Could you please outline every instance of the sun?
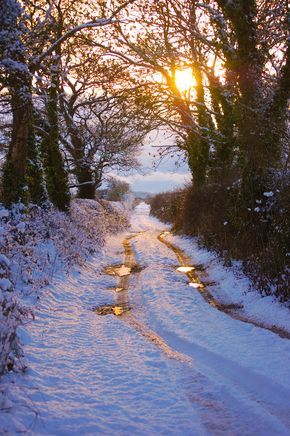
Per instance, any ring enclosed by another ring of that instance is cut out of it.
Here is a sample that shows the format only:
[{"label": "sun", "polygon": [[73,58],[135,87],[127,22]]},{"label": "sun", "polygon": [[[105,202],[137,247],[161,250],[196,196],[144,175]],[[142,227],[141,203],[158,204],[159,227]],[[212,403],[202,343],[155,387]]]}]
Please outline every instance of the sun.
[{"label": "sun", "polygon": [[181,93],[185,93],[190,91],[192,88],[196,86],[196,82],[195,78],[192,73],[192,70],[189,68],[181,70],[177,70],[175,74],[175,82],[177,87]]}]

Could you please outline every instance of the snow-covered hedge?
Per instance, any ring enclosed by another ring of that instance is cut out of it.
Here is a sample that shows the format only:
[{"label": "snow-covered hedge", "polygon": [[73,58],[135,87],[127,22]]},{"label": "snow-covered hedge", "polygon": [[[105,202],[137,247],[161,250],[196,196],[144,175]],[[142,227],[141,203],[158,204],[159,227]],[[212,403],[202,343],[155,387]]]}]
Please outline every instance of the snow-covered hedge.
[{"label": "snow-covered hedge", "polygon": [[51,207],[43,209],[33,205],[26,211],[23,205],[16,205],[9,211],[0,204],[0,357],[0,376],[7,370],[17,369],[24,369],[25,365],[17,335],[17,328],[25,319],[33,317],[32,311],[23,305],[23,299],[29,295],[37,297],[38,291],[50,282],[56,269],[60,268],[67,269],[74,264],[83,262],[87,256],[100,249],[104,242],[107,234],[125,228],[128,222],[125,209],[116,204],[104,201],[84,200],[77,199],[72,202],[69,216]]}]

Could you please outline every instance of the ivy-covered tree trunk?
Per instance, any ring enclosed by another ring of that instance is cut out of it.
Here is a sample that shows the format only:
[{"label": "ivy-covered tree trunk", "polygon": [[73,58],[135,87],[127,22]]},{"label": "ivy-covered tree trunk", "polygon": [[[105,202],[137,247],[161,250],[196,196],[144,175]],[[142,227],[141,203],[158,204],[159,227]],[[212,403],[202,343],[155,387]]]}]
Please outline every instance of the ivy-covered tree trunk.
[{"label": "ivy-covered tree trunk", "polygon": [[[61,43],[55,49],[50,66],[51,83],[48,92],[46,109],[47,113],[48,131],[42,145],[44,157],[44,166],[45,170],[46,186],[49,198],[54,205],[59,209],[63,211],[68,211],[70,203],[70,196],[68,184],[68,176],[64,167],[64,160],[59,147],[59,113],[58,108],[59,90],[59,86],[61,70]],[[59,3],[58,8],[59,15],[58,20],[55,24],[55,34],[57,41],[62,35],[63,26],[61,9]]]},{"label": "ivy-covered tree trunk", "polygon": [[78,182],[78,196],[79,198],[88,199],[94,199],[95,197],[95,184],[93,179],[93,175],[91,169],[87,166],[83,165],[79,165],[75,172]]},{"label": "ivy-covered tree trunk", "polygon": [[281,70],[280,78],[278,82],[271,101],[265,115],[266,120],[265,125],[266,127],[265,148],[269,154],[270,162],[274,167],[281,159],[281,154],[285,140],[289,142],[289,113],[288,106],[290,95],[290,6],[288,6],[287,14],[285,18],[287,22],[287,29],[288,35],[286,56],[285,57],[286,62]]},{"label": "ivy-covered tree trunk", "polygon": [[209,153],[208,144],[205,138],[200,138],[194,131],[193,133],[189,132],[187,140],[186,147],[188,151],[188,163],[192,176],[193,182],[195,187],[201,186],[205,183],[206,177],[206,173],[208,162]]},{"label": "ivy-covered tree trunk", "polygon": [[56,84],[56,79],[54,79],[48,91],[48,99],[46,108],[47,112],[48,130],[46,135],[43,141],[42,146],[46,186],[49,198],[54,205],[59,209],[66,212],[69,209],[70,199],[67,174],[64,168],[63,158],[59,146],[59,136],[58,113],[58,88]]},{"label": "ivy-covered tree trunk", "polygon": [[209,84],[209,88],[213,109],[215,113],[217,125],[217,132],[215,140],[215,150],[210,163],[211,179],[220,184],[221,185],[228,184],[233,168],[234,153],[237,148],[238,143],[234,133],[236,124],[236,120],[234,108],[235,93],[231,81],[230,73],[227,74],[226,83],[222,84],[219,78],[210,73],[208,76]]},{"label": "ivy-covered tree trunk", "polygon": [[196,53],[195,53],[193,49],[194,57],[194,62],[193,66],[194,74],[196,81],[196,86],[197,116],[200,132],[199,148],[200,150],[198,158],[199,158],[198,173],[195,182],[196,185],[202,185],[206,182],[208,166],[209,166],[210,148],[210,137],[209,132],[211,131],[212,136],[215,128],[207,111],[206,107],[204,86],[203,83],[203,79]]},{"label": "ivy-covered tree trunk", "polygon": [[30,121],[29,131],[27,145],[27,151],[26,174],[26,181],[28,188],[29,197],[29,201],[34,204],[41,206],[46,202],[47,198],[43,175],[43,172],[40,160],[40,154],[38,148],[38,144],[35,133],[34,124],[34,118],[32,114]]},{"label": "ivy-covered tree trunk", "polygon": [[11,91],[11,103],[13,119],[12,122],[12,135],[9,147],[9,149],[3,169],[3,197],[4,203],[8,206],[15,202],[21,201],[26,202],[28,194],[26,187],[26,164],[28,140],[31,129],[31,118],[32,114],[30,97],[26,95],[24,99],[19,90],[23,87],[22,82],[17,85],[16,78],[10,77],[13,87]]},{"label": "ivy-covered tree trunk", "polygon": [[[263,74],[264,57],[262,52],[258,47],[258,33],[255,18],[257,14],[256,0],[228,2],[224,0],[217,0],[231,25],[237,42],[237,49],[236,56],[228,64],[228,68],[236,73],[240,96],[237,102],[237,113],[238,141],[240,149],[240,154],[239,158],[242,176],[240,199],[244,208],[254,208],[256,199],[261,196],[265,186],[268,169],[273,165],[272,153],[266,149],[268,127],[264,109],[267,104],[264,93]],[[271,144],[273,150],[276,144]]]},{"label": "ivy-covered tree trunk", "polygon": [[[197,126],[193,119],[188,102],[184,100],[173,79],[169,78],[167,80],[170,87],[174,94],[174,100],[173,98],[174,105],[184,125],[188,130],[188,134],[184,146],[187,153],[188,165],[191,172],[193,181],[195,186],[199,186],[203,185],[206,179],[206,173],[208,165],[209,153],[209,144],[207,136],[203,131],[203,127],[207,124],[207,118],[201,107],[199,105],[199,119],[203,124],[200,129]],[[197,88],[199,99],[204,102],[203,86],[201,82]],[[198,128],[199,132],[196,132]]]},{"label": "ivy-covered tree trunk", "polygon": [[0,20],[0,43],[1,65],[5,72],[5,78],[4,83],[8,90],[10,95],[10,101],[12,116],[12,131],[9,149],[3,169],[3,201],[8,206],[15,202],[21,201],[25,203],[29,201],[39,204],[41,204],[45,197],[42,182],[42,173],[39,163],[33,124],[33,110],[31,86],[31,75],[27,65],[26,58],[25,48],[21,40],[22,29],[19,23],[22,15],[22,9],[17,1],[13,1],[2,0],[0,3],[1,7]]}]

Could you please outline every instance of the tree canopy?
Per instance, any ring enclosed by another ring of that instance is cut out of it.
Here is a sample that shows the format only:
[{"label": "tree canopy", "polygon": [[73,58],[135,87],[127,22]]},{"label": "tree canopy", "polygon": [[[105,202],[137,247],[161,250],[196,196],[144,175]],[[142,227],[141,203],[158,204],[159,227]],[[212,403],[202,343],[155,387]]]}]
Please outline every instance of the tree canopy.
[{"label": "tree canopy", "polygon": [[58,208],[65,210],[69,207],[69,186],[78,186],[79,195],[91,197],[101,182],[106,168],[126,168],[136,165],[135,155],[147,132],[164,125],[177,136],[174,148],[184,152],[196,187],[211,183],[225,184],[239,181],[241,198],[247,207],[252,207],[258,196],[273,185],[273,174],[284,172],[289,160],[287,107],[290,89],[289,6],[285,0],[260,1],[184,0],[89,2],[85,0],[45,0],[37,1],[0,0],[0,50],[1,110],[4,115],[2,141],[6,154],[2,182],[2,196],[6,205],[18,200],[42,203],[48,197]]}]

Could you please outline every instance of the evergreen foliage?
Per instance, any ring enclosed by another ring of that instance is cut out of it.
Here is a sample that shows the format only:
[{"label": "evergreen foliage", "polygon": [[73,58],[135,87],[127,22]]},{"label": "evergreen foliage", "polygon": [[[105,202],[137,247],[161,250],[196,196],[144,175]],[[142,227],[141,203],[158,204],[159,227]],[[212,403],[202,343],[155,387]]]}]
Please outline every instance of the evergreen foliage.
[{"label": "evergreen foliage", "polygon": [[2,186],[2,194],[1,199],[3,203],[6,207],[10,207],[12,203],[17,203],[20,199],[23,203],[27,203],[26,199],[25,190],[25,181],[24,177],[20,179],[8,153],[5,161],[3,165]]},{"label": "evergreen foliage", "polygon": [[58,106],[57,108],[58,94],[58,89],[54,80],[52,82],[51,86],[48,92],[48,100],[46,109],[47,111],[47,117],[48,123],[47,130],[42,143],[43,161],[46,185],[47,192],[50,200],[59,210],[68,211],[70,202],[70,195],[68,185],[68,177],[64,167],[63,158],[59,147]]},{"label": "evergreen foliage", "polygon": [[[36,204],[40,206],[46,202],[47,198],[43,181],[43,174],[42,167],[40,161],[40,156],[39,151],[37,145],[37,141],[36,137],[32,123],[29,128],[29,132],[27,146],[27,153],[26,176],[26,180],[27,192],[29,196],[29,202]],[[31,122],[34,122],[33,118]]]}]

